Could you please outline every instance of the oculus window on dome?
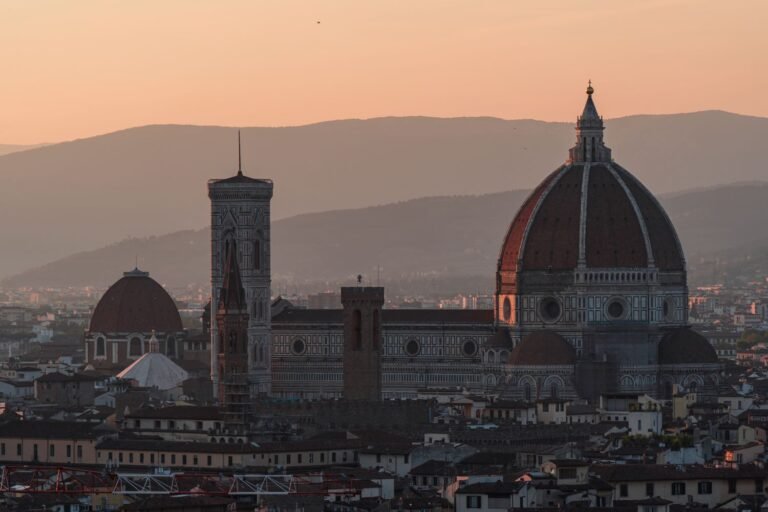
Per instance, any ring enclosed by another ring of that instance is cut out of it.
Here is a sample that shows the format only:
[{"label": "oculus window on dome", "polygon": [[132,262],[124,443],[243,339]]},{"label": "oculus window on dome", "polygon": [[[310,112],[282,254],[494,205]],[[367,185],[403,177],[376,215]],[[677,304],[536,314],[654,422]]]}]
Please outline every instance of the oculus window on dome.
[{"label": "oculus window on dome", "polygon": [[607,302],[606,309],[606,313],[607,317],[611,320],[620,320],[624,319],[627,315],[628,310],[628,306],[625,300],[621,298],[612,298]]},{"label": "oculus window on dome", "polygon": [[549,297],[542,299],[539,305],[539,314],[543,321],[551,323],[556,321],[560,318],[562,310],[559,300],[553,297]]},{"label": "oculus window on dome", "polygon": [[464,355],[469,357],[473,356],[477,353],[478,349],[477,343],[472,340],[466,340],[462,346],[462,351]]},{"label": "oculus window on dome", "polygon": [[293,341],[291,349],[294,354],[297,355],[302,355],[304,354],[306,350],[306,346],[305,342],[301,339],[297,339]]}]

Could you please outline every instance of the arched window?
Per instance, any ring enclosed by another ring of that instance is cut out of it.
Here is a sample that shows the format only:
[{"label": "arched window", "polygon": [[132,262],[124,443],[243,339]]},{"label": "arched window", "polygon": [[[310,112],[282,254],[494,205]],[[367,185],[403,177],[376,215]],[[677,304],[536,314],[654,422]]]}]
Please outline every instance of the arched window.
[{"label": "arched window", "polygon": [[372,344],[372,350],[378,350],[379,341],[378,338],[380,330],[380,314],[379,310],[374,310],[373,315],[373,321]]},{"label": "arched window", "polygon": [[591,142],[591,160],[595,162],[596,156],[595,139],[596,138],[592,137]]},{"label": "arched window", "polygon": [[95,355],[98,357],[104,357],[106,354],[105,339],[102,337],[98,337],[96,340],[96,351]]},{"label": "arched window", "polygon": [[258,239],[253,242],[253,268],[256,270],[261,270],[262,266],[262,244],[260,239]]},{"label": "arched window", "polygon": [[583,137],[582,145],[583,147],[583,160],[586,161],[587,159],[587,141],[586,137]]},{"label": "arched window", "polygon": [[232,330],[229,334],[228,338],[229,344],[229,349],[233,351],[236,349],[237,334],[233,331]]},{"label": "arched window", "polygon": [[697,390],[698,385],[697,381],[693,380],[689,383],[689,391],[693,393],[695,393]]},{"label": "arched window", "polygon": [[553,382],[550,387],[550,394],[551,398],[555,399],[558,398],[558,387],[557,383]]},{"label": "arched window", "polygon": [[524,392],[524,397],[525,401],[530,402],[532,401],[532,387],[530,383],[529,382],[525,382],[523,386]]},{"label": "arched window", "polygon": [[353,346],[355,350],[362,350],[362,315],[360,310],[354,310],[353,315]]},{"label": "arched window", "polygon": [[136,337],[130,339],[129,344],[129,356],[138,356],[142,355],[143,351],[142,342],[140,338]]},{"label": "arched window", "polygon": [[170,357],[175,357],[176,355],[176,341],[174,337],[173,336],[169,336],[166,340],[166,354]]}]

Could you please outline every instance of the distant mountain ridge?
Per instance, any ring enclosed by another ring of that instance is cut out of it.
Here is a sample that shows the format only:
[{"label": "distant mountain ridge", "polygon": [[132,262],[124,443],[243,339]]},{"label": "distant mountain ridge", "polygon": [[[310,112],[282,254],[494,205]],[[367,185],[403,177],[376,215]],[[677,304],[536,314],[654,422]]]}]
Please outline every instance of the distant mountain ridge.
[{"label": "distant mountain ridge", "polygon": [[[186,126],[146,126],[0,156],[0,220],[0,276],[7,276],[86,249],[103,246],[120,239],[169,233],[205,225],[210,221],[206,185],[208,178],[230,176],[236,167],[237,153],[235,128]],[[492,118],[445,119],[412,117],[338,121],[295,127],[242,129],[245,174],[274,179],[273,219],[278,219],[315,211],[364,207],[430,196],[491,193],[502,190],[531,188],[565,159],[574,138],[573,125],[526,120],[508,121]],[[766,178],[763,144],[768,138],[768,119],[711,111],[688,114],[626,117],[607,121],[606,140],[618,162],[632,171],[655,193]]]},{"label": "distant mountain ridge", "polygon": [[[372,280],[379,265],[386,279],[445,278],[476,278],[478,289],[491,288],[497,258],[506,230],[528,191],[519,190],[476,196],[431,197],[360,209],[340,210],[300,215],[272,222],[272,264],[275,281],[281,283],[351,280],[361,272]],[[209,233],[207,229],[178,232],[162,236],[128,239],[100,249],[78,253],[6,279],[3,286],[108,286],[133,265],[135,255],[139,256],[140,266],[161,282],[173,288],[181,288],[193,283],[205,289],[209,270]],[[756,237],[768,223],[768,212],[755,206],[768,203],[768,183],[753,183],[718,187],[660,196],[660,200],[674,223],[683,243],[691,275],[707,277],[714,257],[725,262],[733,258],[732,248],[737,248],[735,255],[744,258],[750,254],[767,260],[768,236]]]}]

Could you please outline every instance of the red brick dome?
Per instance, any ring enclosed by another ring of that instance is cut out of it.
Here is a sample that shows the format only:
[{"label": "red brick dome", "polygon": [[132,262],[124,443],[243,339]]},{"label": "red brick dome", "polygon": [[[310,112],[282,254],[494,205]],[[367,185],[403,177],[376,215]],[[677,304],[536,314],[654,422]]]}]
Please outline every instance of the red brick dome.
[{"label": "red brick dome", "polygon": [[510,354],[507,363],[514,366],[523,365],[570,365],[575,363],[576,359],[575,349],[560,335],[550,330],[541,330],[526,335]]},{"label": "red brick dome", "polygon": [[110,287],[98,303],[91,318],[89,330],[93,332],[112,333],[137,332],[147,333],[153,330],[160,332],[177,332],[183,330],[181,319],[177,308],[172,298],[161,285],[149,277],[149,273],[136,270],[124,273],[124,276]]},{"label": "red brick dome", "polygon": [[498,265],[499,271],[549,270],[560,271],[575,269],[581,259],[588,268],[641,268],[654,266],[661,271],[683,271],[685,267],[683,253],[676,233],[664,210],[651,193],[629,172],[613,162],[566,164],[548,176],[533,192],[522,205],[511,225],[503,244]]},{"label": "red brick dome", "polygon": [[718,363],[719,359],[714,348],[705,337],[688,327],[672,330],[664,336],[659,344],[658,353],[659,364],[669,365],[678,364],[711,364]]}]

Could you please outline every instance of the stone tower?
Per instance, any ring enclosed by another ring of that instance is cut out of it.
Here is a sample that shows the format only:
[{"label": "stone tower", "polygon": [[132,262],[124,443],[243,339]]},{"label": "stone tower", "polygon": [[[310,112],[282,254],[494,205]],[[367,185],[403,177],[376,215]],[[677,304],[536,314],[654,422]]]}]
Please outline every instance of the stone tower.
[{"label": "stone tower", "polygon": [[218,370],[218,386],[217,395],[228,424],[246,424],[250,407],[249,371],[248,364],[249,316],[238,263],[236,242],[231,241],[225,249],[227,254],[224,270],[224,280],[216,310],[216,329],[218,333],[218,350],[216,356],[216,363]]},{"label": "stone tower", "polygon": [[[271,389],[270,296],[271,273],[270,262],[270,203],[273,192],[272,180],[250,178],[244,175],[239,167],[237,174],[229,178],[209,180],[208,191],[211,202],[211,305],[219,305],[225,273],[224,269],[229,247],[233,247],[238,262],[249,320],[248,326],[247,363],[251,397],[268,395]],[[218,326],[213,322],[211,328],[211,375],[214,393],[219,393],[219,368],[218,364],[219,344]]]},{"label": "stone tower", "polygon": [[356,400],[381,400],[382,393],[381,380],[381,312],[384,301],[384,287],[341,287],[341,300],[343,308],[344,336],[343,371],[343,395],[345,399]]}]

